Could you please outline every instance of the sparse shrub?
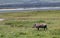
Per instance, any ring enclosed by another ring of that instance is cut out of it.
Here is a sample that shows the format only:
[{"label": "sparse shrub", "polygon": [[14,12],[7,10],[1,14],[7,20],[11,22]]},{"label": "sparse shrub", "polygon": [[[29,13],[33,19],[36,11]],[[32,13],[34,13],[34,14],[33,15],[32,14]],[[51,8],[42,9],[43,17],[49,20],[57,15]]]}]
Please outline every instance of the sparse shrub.
[{"label": "sparse shrub", "polygon": [[5,25],[11,25],[13,23],[5,23]]},{"label": "sparse shrub", "polygon": [[49,9],[48,12],[51,12]]},{"label": "sparse shrub", "polygon": [[4,37],[4,35],[1,35],[1,37]]},{"label": "sparse shrub", "polygon": [[51,38],[60,38],[60,37],[54,36]]},{"label": "sparse shrub", "polygon": [[57,37],[53,37],[51,38],[55,38]]},{"label": "sparse shrub", "polygon": [[36,11],[39,12],[41,11]]},{"label": "sparse shrub", "polygon": [[4,37],[4,35],[2,34],[0,34],[0,37]]},{"label": "sparse shrub", "polygon": [[22,35],[26,35],[26,33],[25,32],[21,32],[18,34]]},{"label": "sparse shrub", "polygon": [[40,34],[37,34],[37,36],[40,36]]}]

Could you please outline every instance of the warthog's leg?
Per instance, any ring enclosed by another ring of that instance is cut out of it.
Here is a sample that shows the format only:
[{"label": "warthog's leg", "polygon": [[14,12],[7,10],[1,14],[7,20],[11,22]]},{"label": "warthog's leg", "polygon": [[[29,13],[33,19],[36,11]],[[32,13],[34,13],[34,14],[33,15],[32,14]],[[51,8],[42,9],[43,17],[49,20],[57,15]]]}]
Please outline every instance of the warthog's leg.
[{"label": "warthog's leg", "polygon": [[46,31],[48,29],[46,26]]},{"label": "warthog's leg", "polygon": [[43,29],[46,30],[46,28]]},{"label": "warthog's leg", "polygon": [[45,28],[44,26],[44,30],[47,30],[47,25]]},{"label": "warthog's leg", "polygon": [[40,29],[38,28],[37,28],[38,30]]}]

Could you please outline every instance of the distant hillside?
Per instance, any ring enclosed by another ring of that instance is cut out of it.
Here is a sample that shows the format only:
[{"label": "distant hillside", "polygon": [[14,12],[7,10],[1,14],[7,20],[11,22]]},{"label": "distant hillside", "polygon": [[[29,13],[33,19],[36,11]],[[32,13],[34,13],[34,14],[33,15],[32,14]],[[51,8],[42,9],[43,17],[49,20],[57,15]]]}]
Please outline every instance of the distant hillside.
[{"label": "distant hillside", "polygon": [[53,3],[43,2],[39,2],[37,3],[27,3],[19,4],[21,3],[14,4],[10,4],[0,5],[0,9],[7,8],[7,9],[10,8],[26,8],[37,7],[60,7],[60,2]]}]

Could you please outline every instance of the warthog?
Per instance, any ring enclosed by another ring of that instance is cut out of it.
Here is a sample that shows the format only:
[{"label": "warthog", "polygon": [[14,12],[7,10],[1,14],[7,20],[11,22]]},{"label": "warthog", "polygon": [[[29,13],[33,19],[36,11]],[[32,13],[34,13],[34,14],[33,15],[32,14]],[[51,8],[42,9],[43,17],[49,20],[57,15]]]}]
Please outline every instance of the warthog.
[{"label": "warthog", "polygon": [[38,24],[34,24],[33,27],[34,29],[34,27],[38,29],[39,31],[39,28],[44,28],[44,30],[47,30],[47,24],[44,23],[40,24],[36,23]]}]

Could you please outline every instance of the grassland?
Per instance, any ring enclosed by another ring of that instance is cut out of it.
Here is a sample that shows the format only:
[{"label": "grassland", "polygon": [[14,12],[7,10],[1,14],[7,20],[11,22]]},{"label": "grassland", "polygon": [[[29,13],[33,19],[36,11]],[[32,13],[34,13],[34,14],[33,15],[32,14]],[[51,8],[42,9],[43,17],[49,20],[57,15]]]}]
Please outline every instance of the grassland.
[{"label": "grassland", "polygon": [[[0,21],[0,38],[60,38],[60,10],[52,10],[50,11],[34,11],[26,12],[22,12],[8,13],[0,13],[0,18],[6,19],[4,21]],[[48,30],[44,31],[45,30],[41,29],[39,31],[35,28],[32,28],[32,26],[36,23],[47,23],[48,25]]]}]

